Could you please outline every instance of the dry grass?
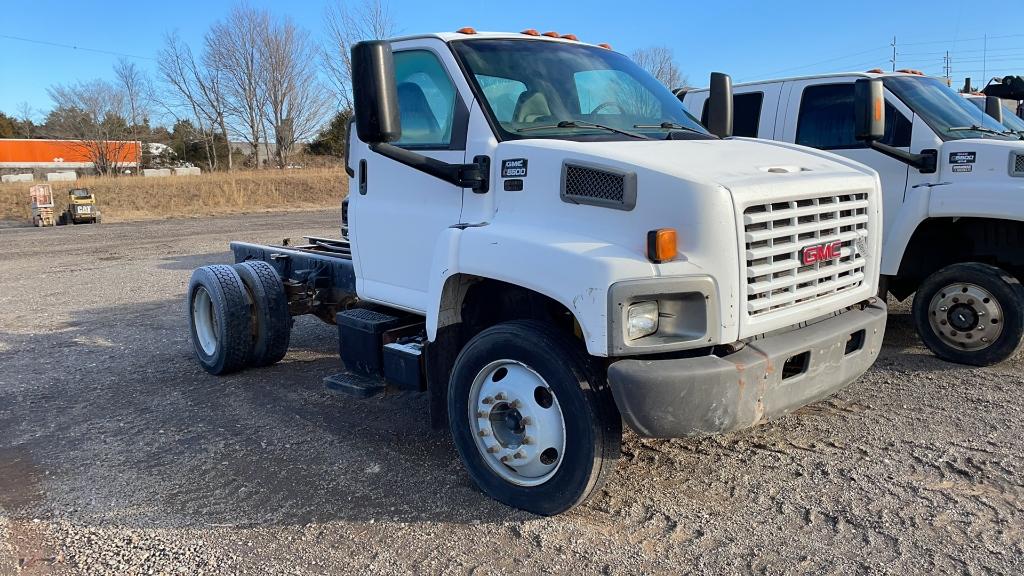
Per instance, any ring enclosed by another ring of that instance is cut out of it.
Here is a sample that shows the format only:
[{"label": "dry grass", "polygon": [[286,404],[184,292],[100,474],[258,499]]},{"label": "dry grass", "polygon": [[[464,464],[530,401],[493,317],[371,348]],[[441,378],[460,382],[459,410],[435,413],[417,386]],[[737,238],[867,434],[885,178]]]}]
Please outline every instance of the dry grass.
[{"label": "dry grass", "polygon": [[[342,168],[318,168],[314,169],[242,171],[230,173],[211,173],[194,176],[155,178],[131,177],[87,177],[74,182],[53,182],[56,215],[63,210],[67,202],[67,190],[76,187],[87,187],[95,194],[104,221],[128,221],[229,214],[273,210],[294,210],[338,207],[347,193],[347,179]],[[7,183],[0,185],[0,219],[30,220],[29,183]]]}]

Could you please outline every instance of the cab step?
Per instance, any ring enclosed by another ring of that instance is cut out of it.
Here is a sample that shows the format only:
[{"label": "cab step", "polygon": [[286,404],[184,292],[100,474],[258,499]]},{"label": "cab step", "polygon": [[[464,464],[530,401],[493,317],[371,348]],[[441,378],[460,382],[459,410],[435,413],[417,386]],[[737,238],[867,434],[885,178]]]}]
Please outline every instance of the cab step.
[{"label": "cab step", "polygon": [[380,394],[385,391],[385,384],[381,379],[369,377],[348,372],[342,372],[324,378],[324,384],[327,389],[333,392],[341,393],[362,399],[369,398]]}]

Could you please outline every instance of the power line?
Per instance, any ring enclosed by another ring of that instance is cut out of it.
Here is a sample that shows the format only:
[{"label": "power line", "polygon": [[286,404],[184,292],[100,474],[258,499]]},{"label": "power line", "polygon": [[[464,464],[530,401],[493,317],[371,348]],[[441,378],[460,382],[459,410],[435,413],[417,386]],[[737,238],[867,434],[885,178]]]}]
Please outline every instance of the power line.
[{"label": "power line", "polygon": [[83,47],[29,38],[15,36],[4,34],[0,34],[0,38],[2,38],[30,43],[90,52],[125,57],[153,61],[157,60],[155,58],[130,54],[119,52],[93,48]]},{"label": "power line", "polygon": [[837,61],[879,51],[883,47],[877,47],[866,50],[848,54],[808,64],[775,71],[763,74],[747,76],[744,80],[756,77],[772,77],[784,73],[808,68]]}]

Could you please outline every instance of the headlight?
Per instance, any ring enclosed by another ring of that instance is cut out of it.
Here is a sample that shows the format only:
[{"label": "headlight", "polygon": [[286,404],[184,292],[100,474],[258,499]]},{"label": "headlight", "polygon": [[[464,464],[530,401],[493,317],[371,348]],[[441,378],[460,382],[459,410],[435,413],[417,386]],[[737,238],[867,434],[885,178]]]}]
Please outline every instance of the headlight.
[{"label": "headlight", "polygon": [[634,340],[655,333],[658,329],[659,309],[657,301],[647,301],[633,304],[629,308],[627,314],[627,338]]}]

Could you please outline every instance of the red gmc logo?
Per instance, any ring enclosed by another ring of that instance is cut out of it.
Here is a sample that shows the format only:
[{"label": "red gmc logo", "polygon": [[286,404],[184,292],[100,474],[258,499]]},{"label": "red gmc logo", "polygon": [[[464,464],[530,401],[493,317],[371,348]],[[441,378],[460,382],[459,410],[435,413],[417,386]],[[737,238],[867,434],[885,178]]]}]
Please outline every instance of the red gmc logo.
[{"label": "red gmc logo", "polygon": [[818,245],[807,246],[802,249],[800,253],[800,257],[802,265],[810,265],[818,262],[831,260],[840,258],[842,245],[841,240]]}]

